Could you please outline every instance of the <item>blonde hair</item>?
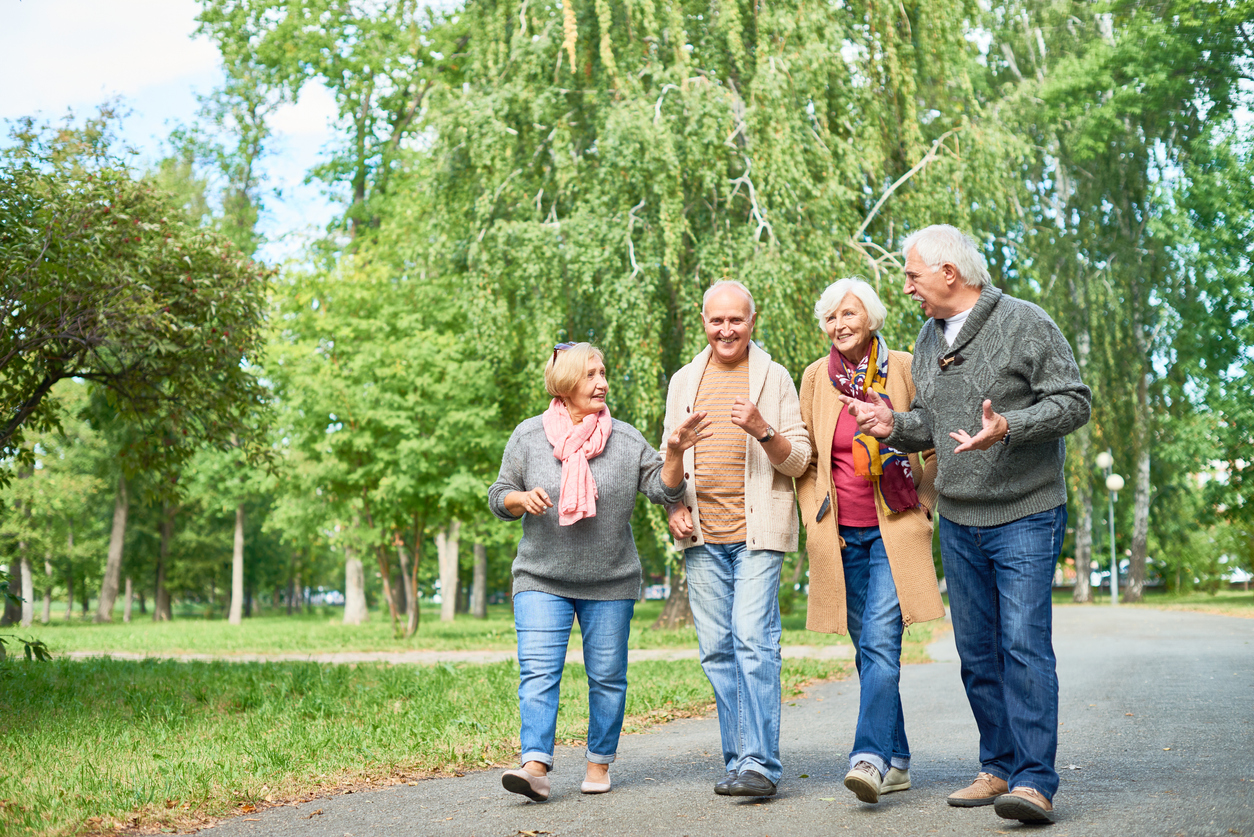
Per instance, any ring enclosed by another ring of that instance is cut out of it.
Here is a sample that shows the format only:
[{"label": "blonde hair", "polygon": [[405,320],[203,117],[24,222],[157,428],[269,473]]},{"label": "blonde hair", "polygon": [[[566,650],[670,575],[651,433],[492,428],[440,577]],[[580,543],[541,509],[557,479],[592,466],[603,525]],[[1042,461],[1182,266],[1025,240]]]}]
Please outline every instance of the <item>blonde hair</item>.
[{"label": "blonde hair", "polygon": [[546,364],[544,378],[546,390],[552,397],[563,398],[569,395],[586,374],[588,361],[595,355],[604,364],[604,356],[600,349],[587,342],[580,342],[563,349],[556,349]]},{"label": "blonde hair", "polygon": [[828,315],[832,313],[849,293],[854,294],[862,303],[868,313],[868,327],[873,332],[878,332],[886,321],[887,310],[873,287],[863,279],[855,276],[838,280],[826,288],[815,305],[814,312],[821,327]]}]

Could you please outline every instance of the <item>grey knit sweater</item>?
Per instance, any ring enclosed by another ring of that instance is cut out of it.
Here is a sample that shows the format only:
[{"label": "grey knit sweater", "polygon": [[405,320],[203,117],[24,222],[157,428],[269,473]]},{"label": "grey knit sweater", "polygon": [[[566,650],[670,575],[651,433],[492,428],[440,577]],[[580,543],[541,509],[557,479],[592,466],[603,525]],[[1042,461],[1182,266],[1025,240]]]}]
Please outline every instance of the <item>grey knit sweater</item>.
[{"label": "grey knit sweater", "polygon": [[[936,482],[939,512],[954,523],[971,526],[996,526],[1064,504],[1067,496],[1063,468],[1066,453],[1063,437],[1089,421],[1091,392],[1082,382],[1070,346],[1050,317],[1038,306],[1003,294],[999,289],[986,286],[951,347],[943,339],[943,321],[927,320],[919,334],[911,368],[917,393],[908,412],[894,413],[894,429],[886,443],[907,453],[936,447],[938,470]],[[997,443],[986,451],[953,452],[958,443],[947,435],[962,428],[973,436],[982,428],[982,401],[990,398],[993,410],[1005,416],[1010,428],[1007,444]],[[940,361],[955,358],[942,369]]]},{"label": "grey knit sweater", "polygon": [[662,457],[632,425],[616,420],[603,452],[588,462],[597,486],[596,516],[560,527],[557,508],[562,466],[546,436],[540,415],[523,421],[513,433],[505,449],[498,479],[489,489],[489,507],[498,518],[509,521],[518,520],[504,506],[504,497],[511,492],[543,487],[555,505],[540,516],[523,514],[523,533],[513,565],[513,592],[538,591],[575,599],[606,600],[637,599],[641,592],[641,567],[630,524],[638,491],[657,504],[678,502],[684,496],[686,481],[670,490],[661,482]]}]

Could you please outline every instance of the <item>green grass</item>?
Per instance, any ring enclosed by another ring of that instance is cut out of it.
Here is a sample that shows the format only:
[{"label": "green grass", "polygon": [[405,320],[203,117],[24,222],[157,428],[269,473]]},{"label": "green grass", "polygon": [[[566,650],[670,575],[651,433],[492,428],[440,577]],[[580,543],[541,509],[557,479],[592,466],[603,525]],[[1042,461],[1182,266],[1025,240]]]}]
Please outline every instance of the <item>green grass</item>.
[{"label": "green grass", "polygon": [[[342,611],[326,608],[313,613],[289,616],[280,614],[252,617],[235,627],[220,619],[178,618],[161,624],[137,615],[131,623],[95,624],[86,620],[56,618],[49,624],[13,632],[44,641],[53,654],[93,651],[164,655],[193,654],[307,654],[352,651],[372,652],[422,649],[448,651],[479,649],[511,650],[517,643],[509,605],[490,606],[486,621],[460,615],[452,622],[439,622],[437,608],[423,608],[419,633],[408,639],[395,638],[387,613],[372,612],[369,622],[359,626],[342,625]],[[656,631],[649,629],[661,611],[662,601],[646,601],[637,605],[630,646],[637,649],[664,648],[697,648],[695,629]],[[794,614],[783,617],[783,645],[817,645],[848,644],[847,636],[806,632],[803,600]],[[577,627],[572,636],[572,646],[579,647],[580,639]]]},{"label": "green grass", "polygon": [[[511,763],[517,756],[516,664],[413,666],[144,661],[92,660],[0,663],[0,714],[9,720],[0,739],[0,834],[66,835],[134,827],[189,826],[271,801],[307,798],[342,786],[385,783],[436,772],[451,772]],[[632,732],[669,719],[710,710],[712,693],[697,661],[632,663],[625,731]],[[588,723],[584,667],[570,664],[564,677],[558,736],[565,743],[581,743]],[[806,682],[845,675],[848,663],[788,659],[784,664],[785,696],[795,696]]]},{"label": "green grass", "polygon": [[[1143,601],[1129,606],[1141,608],[1203,612],[1222,615],[1254,618],[1254,592],[1237,589],[1222,589],[1212,593],[1204,591],[1170,592],[1149,587],[1145,593]],[[1060,591],[1055,590],[1054,595],[1054,604],[1073,604],[1071,590]],[[1094,604],[1110,606],[1110,594],[1102,593],[1094,596]],[[1121,598],[1119,607],[1127,603]]]}]

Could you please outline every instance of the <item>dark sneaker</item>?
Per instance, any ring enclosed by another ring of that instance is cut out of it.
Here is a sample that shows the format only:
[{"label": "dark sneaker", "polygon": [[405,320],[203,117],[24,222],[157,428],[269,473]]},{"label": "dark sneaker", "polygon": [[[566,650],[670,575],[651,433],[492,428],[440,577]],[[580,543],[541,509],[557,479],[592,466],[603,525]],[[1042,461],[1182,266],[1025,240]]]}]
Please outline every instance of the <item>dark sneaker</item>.
[{"label": "dark sneaker", "polygon": [[732,783],[738,778],[738,774],[733,771],[728,771],[724,779],[717,783],[714,787],[714,792],[718,795],[729,795],[729,789]]},{"label": "dark sneaker", "polygon": [[1026,823],[1053,823],[1054,819],[1052,803],[1036,790],[1025,786],[1018,786],[1008,793],[998,796],[994,803],[995,813],[1001,818],[1016,820]]},{"label": "dark sneaker", "polygon": [[949,805],[957,807],[976,807],[994,804],[998,797],[1008,792],[1009,788],[1006,781],[986,772],[979,772],[971,785],[950,795],[947,799]]},{"label": "dark sneaker", "polygon": [[881,778],[878,768],[866,761],[860,761],[848,772],[844,780],[844,785],[856,795],[859,800],[868,803],[878,803],[881,789]]},{"label": "dark sneaker", "polygon": [[732,796],[761,797],[767,797],[775,795],[777,788],[775,783],[771,782],[768,778],[754,770],[747,770],[740,773],[728,788],[727,795]]}]

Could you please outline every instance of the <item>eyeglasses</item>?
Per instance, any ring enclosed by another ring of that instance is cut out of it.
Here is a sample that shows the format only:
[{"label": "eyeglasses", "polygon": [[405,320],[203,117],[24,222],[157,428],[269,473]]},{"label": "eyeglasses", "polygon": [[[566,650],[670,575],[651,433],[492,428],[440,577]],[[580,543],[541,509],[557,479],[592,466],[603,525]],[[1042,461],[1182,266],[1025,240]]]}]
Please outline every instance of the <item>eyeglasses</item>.
[{"label": "eyeglasses", "polygon": [[560,351],[564,351],[574,347],[577,344],[573,342],[569,342],[565,343],[555,344],[553,352],[552,363],[556,362],[557,353]]}]

